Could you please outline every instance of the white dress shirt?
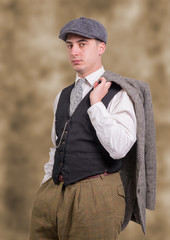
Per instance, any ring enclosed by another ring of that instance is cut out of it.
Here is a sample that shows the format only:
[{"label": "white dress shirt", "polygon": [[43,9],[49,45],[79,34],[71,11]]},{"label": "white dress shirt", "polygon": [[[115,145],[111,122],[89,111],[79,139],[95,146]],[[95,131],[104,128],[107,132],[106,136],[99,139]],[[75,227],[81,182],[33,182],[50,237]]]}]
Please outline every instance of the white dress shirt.
[{"label": "white dress shirt", "polygon": [[[99,102],[93,105],[89,108],[87,112],[90,118],[92,124],[96,131],[97,136],[99,140],[103,146],[108,152],[113,159],[120,159],[124,157],[132,147],[136,140],[136,128],[137,130],[136,122],[136,118],[132,101],[126,92],[122,89],[117,93],[109,103],[107,110],[103,103]],[[55,131],[55,114],[58,104],[59,99],[61,92],[56,96],[54,104],[54,118],[51,136],[54,147],[50,149],[49,156],[49,162],[44,165],[45,174],[42,183],[43,183],[52,177],[52,173],[54,161],[54,157],[56,148],[56,143],[57,137]],[[91,90],[95,82],[102,76],[105,71],[103,67],[98,70],[90,75],[86,76],[86,80],[83,84],[83,97]],[[76,78],[76,83],[79,78],[77,73]]]}]

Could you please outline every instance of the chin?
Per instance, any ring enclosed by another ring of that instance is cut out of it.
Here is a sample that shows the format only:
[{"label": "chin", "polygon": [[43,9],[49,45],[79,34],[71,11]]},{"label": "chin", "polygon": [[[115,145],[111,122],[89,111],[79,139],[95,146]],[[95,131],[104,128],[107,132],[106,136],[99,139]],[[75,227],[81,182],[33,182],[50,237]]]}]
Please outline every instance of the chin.
[{"label": "chin", "polygon": [[73,67],[76,72],[78,73],[82,73],[83,71],[83,69],[77,66],[75,66]]}]

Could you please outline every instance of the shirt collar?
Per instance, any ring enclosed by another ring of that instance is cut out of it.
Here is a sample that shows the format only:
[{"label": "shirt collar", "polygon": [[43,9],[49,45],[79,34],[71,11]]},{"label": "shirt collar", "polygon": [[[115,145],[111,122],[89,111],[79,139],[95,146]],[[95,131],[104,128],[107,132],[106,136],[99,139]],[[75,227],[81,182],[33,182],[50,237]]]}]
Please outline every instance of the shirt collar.
[{"label": "shirt collar", "polygon": [[[86,76],[85,78],[90,85],[93,86],[95,82],[96,81],[103,75],[105,71],[103,65],[101,68],[94,72]],[[81,78],[78,76],[78,72],[76,75],[76,81],[75,79],[76,82]]]}]

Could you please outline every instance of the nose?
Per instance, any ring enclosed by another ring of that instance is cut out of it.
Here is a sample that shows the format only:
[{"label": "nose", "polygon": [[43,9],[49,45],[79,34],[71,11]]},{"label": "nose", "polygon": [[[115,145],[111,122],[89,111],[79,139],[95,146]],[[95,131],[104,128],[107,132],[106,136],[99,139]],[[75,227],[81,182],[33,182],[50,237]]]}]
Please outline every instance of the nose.
[{"label": "nose", "polygon": [[74,44],[72,47],[71,51],[71,55],[74,56],[75,56],[79,55],[80,51],[80,50],[77,44]]}]

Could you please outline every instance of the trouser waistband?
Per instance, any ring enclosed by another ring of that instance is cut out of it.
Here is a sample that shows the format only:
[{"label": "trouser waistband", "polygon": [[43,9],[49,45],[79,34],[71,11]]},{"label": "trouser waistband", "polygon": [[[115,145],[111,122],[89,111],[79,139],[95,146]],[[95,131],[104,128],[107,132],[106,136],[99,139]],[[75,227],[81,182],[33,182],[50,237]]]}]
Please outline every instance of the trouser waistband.
[{"label": "trouser waistband", "polygon": [[[98,178],[102,175],[100,174],[96,175],[94,175],[86,178],[84,179],[83,180],[95,178]],[[63,182],[64,180],[63,175],[59,175],[59,182]],[[105,172],[101,174],[104,176],[106,176],[112,173]]]}]

